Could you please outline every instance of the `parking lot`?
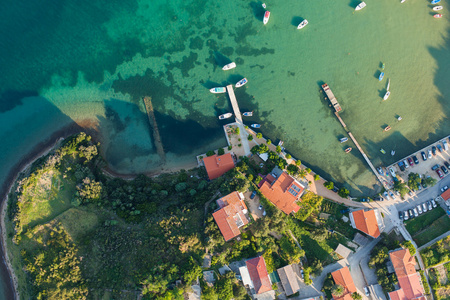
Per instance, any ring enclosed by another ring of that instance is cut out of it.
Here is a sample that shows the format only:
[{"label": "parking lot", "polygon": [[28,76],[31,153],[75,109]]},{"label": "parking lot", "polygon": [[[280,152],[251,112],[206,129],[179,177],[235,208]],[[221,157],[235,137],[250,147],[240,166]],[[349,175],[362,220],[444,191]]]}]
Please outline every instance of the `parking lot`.
[{"label": "parking lot", "polygon": [[[397,175],[399,175],[406,183],[408,180],[408,173],[416,173],[422,175],[424,179],[428,176],[431,176],[439,181],[440,179],[436,171],[432,171],[432,167],[438,163],[439,167],[443,166],[445,161],[450,163],[450,149],[445,151],[441,140],[419,151],[414,153],[407,157],[389,166],[388,167],[388,171],[391,166]],[[431,154],[432,158],[428,158],[428,150],[432,150],[432,146],[437,146],[438,144],[442,147],[442,153],[436,147],[436,155]],[[416,156],[419,164],[410,165],[407,160],[413,156]],[[406,159],[407,167],[402,171],[397,163]],[[426,153],[427,159],[425,162],[423,159],[421,153],[422,151]],[[449,144],[449,141],[446,137],[447,144]],[[444,177],[450,175],[448,174],[444,174]]]},{"label": "parking lot", "polygon": [[260,205],[259,196],[256,194],[253,199],[251,199],[252,191],[247,191],[244,193],[245,199],[245,201],[248,207],[249,211],[249,212],[252,216],[254,220],[258,220],[256,219],[263,217],[263,213],[264,209],[259,209]]}]

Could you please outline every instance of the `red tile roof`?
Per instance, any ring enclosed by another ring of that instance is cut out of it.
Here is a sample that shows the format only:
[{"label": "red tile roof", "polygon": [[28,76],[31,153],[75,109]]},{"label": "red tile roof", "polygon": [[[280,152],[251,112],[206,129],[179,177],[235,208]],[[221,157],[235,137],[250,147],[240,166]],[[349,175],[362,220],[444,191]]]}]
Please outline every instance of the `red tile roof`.
[{"label": "red tile roof", "polygon": [[280,209],[287,214],[298,211],[300,207],[294,202],[299,199],[304,187],[297,182],[289,175],[284,171],[274,182],[268,182],[273,178],[270,174],[267,176],[269,180],[264,182],[260,188],[262,194],[272,202],[276,206]]},{"label": "red tile roof", "polygon": [[229,153],[219,156],[215,155],[204,158],[203,159],[204,164],[210,180],[212,180],[221,176],[225,173],[234,168],[235,166],[234,161],[230,153]]},{"label": "red tile roof", "polygon": [[331,273],[331,274],[336,285],[341,285],[344,289],[344,293],[342,296],[338,297],[334,295],[333,294],[333,299],[336,300],[348,300],[352,299],[351,294],[357,291],[348,267],[345,267],[338,270]]},{"label": "red tile roof", "polygon": [[406,300],[417,299],[415,300],[425,299],[424,292],[418,272],[415,269],[415,259],[410,254],[409,249],[404,249],[395,251],[389,253],[395,272],[397,276],[400,288],[399,290],[389,293],[391,300]]},{"label": "red tile roof", "polygon": [[238,192],[233,192],[217,200],[220,209],[212,214],[221,232],[224,237],[225,241],[227,241],[241,234],[239,228],[244,225],[248,224],[249,221],[245,215],[247,208],[244,202],[240,197]]},{"label": "red tile roof", "polygon": [[246,261],[246,265],[255,290],[255,294],[260,294],[272,290],[270,278],[269,278],[264,259],[262,256],[260,256]]},{"label": "red tile roof", "polygon": [[445,201],[449,200],[450,198],[450,189],[448,189],[442,193],[441,196],[444,200]]},{"label": "red tile roof", "polygon": [[362,209],[357,211],[352,212],[352,215],[357,229],[375,238],[377,238],[380,236],[380,232],[374,209],[365,211],[366,210]]}]

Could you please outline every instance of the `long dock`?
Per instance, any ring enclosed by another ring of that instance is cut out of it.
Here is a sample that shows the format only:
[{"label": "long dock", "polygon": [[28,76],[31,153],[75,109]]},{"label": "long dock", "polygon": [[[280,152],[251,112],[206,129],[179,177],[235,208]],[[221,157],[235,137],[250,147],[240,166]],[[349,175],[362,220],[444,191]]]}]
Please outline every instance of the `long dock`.
[{"label": "long dock", "polygon": [[239,124],[243,124],[242,117],[235,95],[234,90],[232,85],[228,85],[226,88],[231,102],[236,120]]},{"label": "long dock", "polygon": [[322,85],[322,87],[327,96],[329,100],[333,106],[336,112],[338,112],[342,110],[341,106],[340,105],[329,87],[326,83]]},{"label": "long dock", "polygon": [[154,113],[154,111],[151,100],[151,97],[144,97],[144,103],[146,108],[149,121],[150,124],[153,130],[153,134],[154,142],[156,146],[157,152],[161,159],[161,163],[163,164],[167,161],[166,160],[165,154],[162,142],[158,127]]}]

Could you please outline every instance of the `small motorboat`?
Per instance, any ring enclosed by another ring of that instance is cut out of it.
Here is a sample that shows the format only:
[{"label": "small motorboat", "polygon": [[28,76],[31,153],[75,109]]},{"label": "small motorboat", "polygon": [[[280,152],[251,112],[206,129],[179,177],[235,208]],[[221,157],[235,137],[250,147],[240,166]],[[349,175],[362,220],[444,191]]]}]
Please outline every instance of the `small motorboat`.
[{"label": "small motorboat", "polygon": [[436,14],[432,17],[437,18],[441,18],[442,16],[442,14]]},{"label": "small motorboat", "polygon": [[389,126],[388,126],[384,128],[384,131],[388,131],[392,128]]},{"label": "small motorboat", "polygon": [[251,127],[254,128],[259,128],[262,126],[259,124],[251,124]]},{"label": "small motorboat", "polygon": [[278,144],[278,146],[282,147],[281,146],[285,143],[284,142],[280,140]]},{"label": "small motorboat", "polygon": [[266,11],[264,15],[263,23],[265,26],[268,22],[270,17],[270,11]]},{"label": "small motorboat", "polygon": [[378,81],[382,81],[384,77],[384,72],[380,72],[382,73],[380,74],[378,79],[380,80]]},{"label": "small motorboat", "polygon": [[398,121],[401,121],[402,119],[401,115],[400,117],[399,115],[397,118]]},{"label": "small motorboat", "polygon": [[235,87],[237,88],[242,86],[246,84],[247,82],[248,84],[248,80],[245,78],[242,79],[236,83]]},{"label": "small motorboat", "polygon": [[231,113],[225,113],[227,114],[223,114],[219,116],[219,119],[222,120],[229,118],[234,114]]},{"label": "small motorboat", "polygon": [[224,87],[217,87],[210,89],[210,92],[213,93],[224,93],[226,92],[226,88]]},{"label": "small motorboat", "polygon": [[347,137],[344,137],[340,139],[340,142],[343,143],[349,140],[348,139]]},{"label": "small motorboat", "polygon": [[222,68],[224,71],[232,69],[236,67],[236,63],[234,62],[232,62],[226,65]]},{"label": "small motorboat", "polygon": [[407,0],[401,0],[401,3],[403,3]]},{"label": "small motorboat", "polygon": [[[356,6],[355,11],[358,11],[364,8],[365,6],[366,8],[366,3],[364,2],[362,2]],[[436,0],[432,0],[434,1]]]},{"label": "small motorboat", "polygon": [[347,147],[344,151],[346,152],[344,153],[348,153],[352,151],[352,147]]},{"label": "small motorboat", "polygon": [[395,151],[393,149],[391,152],[391,156],[394,156],[395,155]]},{"label": "small motorboat", "polygon": [[381,147],[380,151],[382,154],[386,154],[386,151],[382,148]]},{"label": "small motorboat", "polygon": [[298,25],[297,29],[301,29],[305,27],[308,23],[308,22],[306,19],[304,20]]},{"label": "small motorboat", "polygon": [[443,9],[443,6],[437,6],[433,7],[433,9],[434,11],[438,11]]},{"label": "small motorboat", "polygon": [[390,80],[389,78],[386,90],[389,91],[390,85]]},{"label": "small motorboat", "polygon": [[387,91],[384,96],[383,98],[383,102],[384,101],[388,99],[390,95],[390,91]]},{"label": "small motorboat", "polygon": [[251,112],[244,112],[243,115],[244,116],[250,117],[253,116],[253,111]]},{"label": "small motorboat", "polygon": [[266,8],[266,4],[264,3],[262,3],[262,7],[265,9]]},{"label": "small motorboat", "polygon": [[436,4],[440,2],[442,0],[432,0],[431,3],[432,4]]},{"label": "small motorboat", "polygon": [[382,167],[378,167],[377,170],[382,177],[384,175]]}]

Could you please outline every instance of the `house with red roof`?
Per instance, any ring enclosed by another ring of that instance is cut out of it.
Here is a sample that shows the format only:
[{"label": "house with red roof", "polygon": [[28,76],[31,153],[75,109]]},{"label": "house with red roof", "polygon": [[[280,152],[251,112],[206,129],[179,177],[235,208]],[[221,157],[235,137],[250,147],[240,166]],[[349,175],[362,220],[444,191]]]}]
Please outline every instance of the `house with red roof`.
[{"label": "house with red roof", "polygon": [[442,193],[441,196],[442,197],[444,201],[446,201],[450,199],[450,189],[448,189]]},{"label": "house with red roof", "polygon": [[264,258],[261,256],[248,260],[244,263],[247,264],[239,269],[244,286],[248,286],[252,294],[261,294],[267,292],[272,291],[272,284],[269,276],[267,270]]},{"label": "house with red roof", "polygon": [[284,171],[277,179],[273,174],[268,174],[263,181],[259,185],[261,193],[268,199],[276,206],[285,213],[288,214],[297,212],[300,208],[296,203],[300,198],[305,188],[301,183],[291,176]]},{"label": "house with red roof", "polygon": [[214,219],[218,226],[225,240],[228,241],[234,238],[240,234],[240,228],[245,225],[249,223],[248,211],[245,203],[243,194],[236,191],[221,198],[216,201],[220,208],[214,212],[213,215]]},{"label": "house with red roof", "polygon": [[395,271],[400,289],[389,293],[389,298],[392,300],[409,300],[413,299],[418,300],[426,300],[424,291],[419,273],[416,271],[415,267],[416,263],[415,258],[411,256],[408,249],[400,249],[402,250],[391,251],[389,255]]},{"label": "house with red roof", "polygon": [[352,227],[361,231],[374,238],[379,238],[380,234],[384,229],[384,224],[383,219],[378,209],[359,209],[361,210],[354,211],[349,214]]},{"label": "house with red roof", "polygon": [[340,269],[331,273],[331,274],[336,285],[338,285],[342,286],[344,290],[343,294],[339,296],[333,295],[333,299],[336,300],[352,300],[352,293],[357,292],[357,290],[352,278],[348,267],[344,267]]},{"label": "house with red roof", "polygon": [[203,158],[203,162],[207,172],[209,179],[212,180],[217,178],[221,176],[225,173],[234,168],[235,166],[234,160],[230,152],[219,156],[215,154],[215,155]]}]

